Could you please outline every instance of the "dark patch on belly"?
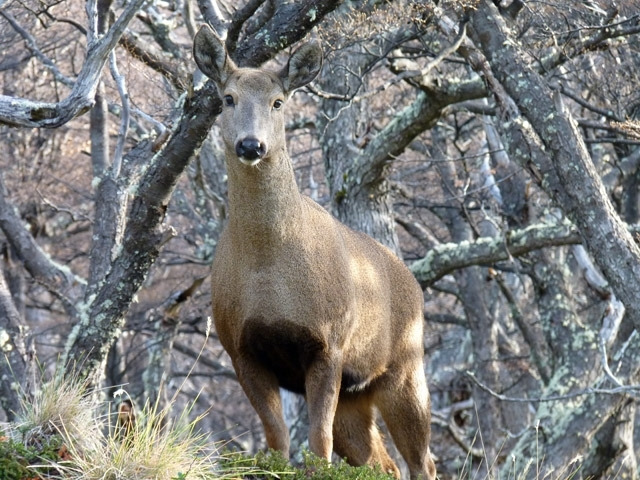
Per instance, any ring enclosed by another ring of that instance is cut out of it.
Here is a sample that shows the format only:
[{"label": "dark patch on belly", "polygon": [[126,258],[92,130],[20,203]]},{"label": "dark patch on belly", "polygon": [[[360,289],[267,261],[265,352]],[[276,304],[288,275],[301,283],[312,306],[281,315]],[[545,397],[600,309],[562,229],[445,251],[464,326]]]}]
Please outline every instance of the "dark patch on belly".
[{"label": "dark patch on belly", "polygon": [[309,328],[289,321],[267,322],[259,317],[245,322],[240,345],[243,352],[252,356],[268,369],[275,374],[281,387],[297,393],[304,394],[304,380],[306,371],[319,353],[326,349],[325,342]]},{"label": "dark patch on belly", "polygon": [[[251,356],[276,375],[280,387],[301,394],[305,394],[305,378],[307,370],[319,354],[326,351],[326,342],[315,332],[308,327],[288,321],[267,322],[262,318],[254,318],[246,320],[240,341],[240,348],[243,353]],[[342,373],[341,386],[341,393],[352,394],[364,391],[369,383],[368,377],[345,366]]]}]

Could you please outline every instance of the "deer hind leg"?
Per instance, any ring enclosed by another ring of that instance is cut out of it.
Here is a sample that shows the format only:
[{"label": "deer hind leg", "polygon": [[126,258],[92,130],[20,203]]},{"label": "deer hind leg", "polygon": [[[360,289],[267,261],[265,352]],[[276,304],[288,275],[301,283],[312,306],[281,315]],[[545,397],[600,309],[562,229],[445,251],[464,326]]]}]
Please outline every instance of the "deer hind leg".
[{"label": "deer hind leg", "polygon": [[282,452],[285,458],[289,458],[289,433],[284,419],[278,381],[273,373],[249,356],[241,355],[234,363],[234,367],[241,385],[250,402],[260,418],[264,428],[268,447]]},{"label": "deer hind leg", "polygon": [[400,473],[398,467],[388,454],[381,435],[375,423],[372,399],[366,394],[358,394],[353,396],[349,395],[344,395],[339,399],[333,426],[334,440],[334,451],[340,456],[346,459],[348,463],[354,466],[368,465],[372,466],[379,465],[384,472],[391,474],[400,479]]},{"label": "deer hind leg", "polygon": [[406,372],[388,372],[384,379],[375,387],[374,402],[378,407],[396,445],[408,465],[411,479],[420,479],[431,480],[435,479],[436,471],[429,447],[430,435],[430,399],[423,371],[422,362],[415,362],[413,368]]}]

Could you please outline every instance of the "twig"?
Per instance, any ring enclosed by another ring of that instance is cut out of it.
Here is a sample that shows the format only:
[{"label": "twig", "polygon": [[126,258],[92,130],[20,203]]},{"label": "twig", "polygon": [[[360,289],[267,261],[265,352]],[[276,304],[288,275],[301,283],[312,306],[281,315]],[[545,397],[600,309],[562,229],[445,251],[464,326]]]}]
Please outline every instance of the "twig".
[{"label": "twig", "polygon": [[474,404],[472,399],[467,400],[455,403],[442,410],[432,412],[432,422],[447,429],[456,443],[466,452],[471,455],[478,458],[483,458],[484,454],[481,448],[473,447],[473,444],[469,444],[458,426],[455,422],[455,414],[460,411],[473,408]]},{"label": "twig", "polygon": [[73,87],[74,81],[62,73],[51,59],[44,54],[42,52],[38,47],[35,38],[19,24],[9,11],[5,10],[0,10],[0,15],[4,17],[9,22],[12,27],[25,41],[29,50],[41,61],[59,82],[68,87]]},{"label": "twig", "polygon": [[620,122],[624,120],[616,115],[614,111],[610,109],[605,109],[597,107],[586,101],[576,93],[574,92],[565,85],[560,84],[558,86],[561,93],[583,107],[598,114],[613,120]]},{"label": "twig", "polygon": [[444,59],[458,50],[467,37],[466,34],[466,22],[464,22],[459,25],[456,38],[450,46],[444,49],[431,61],[422,69],[417,71],[406,71],[399,74],[399,77],[408,78],[423,77],[438,66]]},{"label": "twig", "polygon": [[507,396],[496,392],[478,380],[473,372],[467,371],[465,373],[478,387],[492,396],[502,401],[520,403],[536,403],[558,401],[571,399],[581,396],[597,394],[613,395],[622,394],[629,394],[637,397],[636,392],[640,392],[640,385],[626,386],[620,386],[612,389],[592,388],[588,388],[568,394],[560,395],[552,395],[545,397],[533,397],[527,398]]}]

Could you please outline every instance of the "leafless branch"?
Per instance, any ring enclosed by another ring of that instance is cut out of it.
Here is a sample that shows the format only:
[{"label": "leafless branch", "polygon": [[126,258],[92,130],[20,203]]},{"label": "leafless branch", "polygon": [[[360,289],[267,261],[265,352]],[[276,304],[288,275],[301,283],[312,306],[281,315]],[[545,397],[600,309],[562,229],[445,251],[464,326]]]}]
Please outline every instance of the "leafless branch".
[{"label": "leafless branch", "polygon": [[618,122],[622,122],[624,120],[617,116],[612,110],[600,108],[586,101],[576,93],[571,90],[570,88],[563,84],[559,84],[558,87],[561,93],[571,99],[578,104],[583,107],[597,114]]},{"label": "leafless branch", "polygon": [[130,113],[130,108],[129,95],[124,77],[118,71],[116,55],[115,50],[110,52],[110,69],[112,77],[116,83],[121,101],[121,109],[120,128],[112,162],[111,175],[115,178],[119,177],[123,157],[123,153],[129,127]]},{"label": "leafless branch", "polygon": [[10,12],[5,9],[0,9],[0,15],[4,17],[10,24],[15,31],[18,32],[25,41],[30,51],[41,61],[60,83],[69,87],[73,87],[74,81],[62,74],[53,61],[43,53],[37,45],[37,42],[33,36],[19,24]]},{"label": "leafless branch", "polygon": [[88,47],[85,61],[79,74],[68,96],[58,103],[39,102],[26,99],[0,95],[0,122],[11,126],[35,128],[41,127],[48,128],[55,128],[84,113],[93,105],[96,91],[102,69],[106,62],[110,52],[115,47],[128,24],[145,0],[135,0],[128,4],[123,12],[105,35],[92,41],[90,28],[88,34]]},{"label": "leafless branch", "polygon": [[404,80],[421,89],[427,89],[429,92],[433,87],[429,74],[448,57],[457,51],[463,43],[467,40],[466,31],[466,22],[462,22],[459,26],[456,32],[456,37],[451,45],[445,48],[432,60],[428,62],[426,66],[422,68],[414,61],[398,57],[393,58],[390,63],[392,71],[398,75],[391,81],[394,83]]},{"label": "leafless branch", "polygon": [[425,247],[429,249],[433,248],[440,244],[436,237],[424,227],[421,223],[413,221],[409,221],[399,217],[396,217],[396,222],[404,228],[409,234],[415,238]]},{"label": "leafless branch", "polygon": [[606,45],[606,41],[612,39],[624,36],[634,35],[640,32],[640,15],[635,15],[631,17],[622,19],[615,23],[605,23],[604,25],[591,27],[590,28],[596,31],[591,35],[577,36],[578,40],[572,44],[556,46],[551,53],[540,60],[540,64],[542,71],[548,71],[554,68],[570,59],[574,58],[586,52],[591,51]]},{"label": "leafless branch", "polygon": [[193,359],[198,359],[198,362],[209,368],[213,369],[216,375],[220,375],[237,381],[237,377],[233,369],[212,357],[213,356],[206,356],[200,355],[198,351],[193,349],[177,341],[173,346],[175,350]]},{"label": "leafless branch", "polygon": [[[13,247],[29,272],[35,280],[45,285],[52,291],[65,298],[73,287],[84,284],[84,280],[77,276],[67,268],[54,262],[41,248],[27,229],[8,198],[8,193],[2,175],[0,175],[0,227],[10,243]],[[74,302],[67,301],[67,305]]]},{"label": "leafless branch", "polygon": [[[231,53],[235,51],[241,30],[244,25],[265,2],[265,0],[250,0],[240,9],[236,12],[227,32],[227,47]],[[271,4],[271,0],[268,0]]]}]

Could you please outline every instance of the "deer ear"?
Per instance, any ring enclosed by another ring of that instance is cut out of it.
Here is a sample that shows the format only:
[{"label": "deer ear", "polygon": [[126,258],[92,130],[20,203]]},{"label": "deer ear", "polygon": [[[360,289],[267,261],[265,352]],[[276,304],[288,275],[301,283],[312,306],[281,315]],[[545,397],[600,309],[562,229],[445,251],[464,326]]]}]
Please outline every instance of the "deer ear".
[{"label": "deer ear", "polygon": [[236,67],[232,60],[228,56],[224,43],[213,30],[209,26],[205,24],[197,32],[194,39],[193,53],[196,63],[201,71],[215,82],[219,87],[223,84]]},{"label": "deer ear", "polygon": [[322,51],[318,43],[314,42],[302,46],[295,51],[290,58],[286,67],[281,71],[280,75],[284,83],[285,90],[289,93],[309,83],[317,76],[321,69],[322,65]]}]

